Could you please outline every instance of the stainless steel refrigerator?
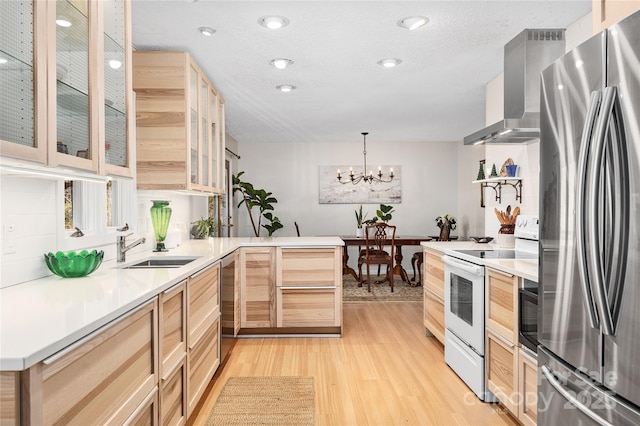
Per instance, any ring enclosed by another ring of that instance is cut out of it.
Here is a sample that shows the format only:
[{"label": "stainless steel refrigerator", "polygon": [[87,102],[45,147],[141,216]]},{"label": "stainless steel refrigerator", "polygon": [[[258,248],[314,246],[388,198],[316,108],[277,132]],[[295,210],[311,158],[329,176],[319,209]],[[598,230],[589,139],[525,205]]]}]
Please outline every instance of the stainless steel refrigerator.
[{"label": "stainless steel refrigerator", "polygon": [[538,424],[543,425],[590,425],[595,424],[640,425],[640,11],[590,39],[561,58],[543,71],[541,79],[540,188],[540,245],[538,351]]}]

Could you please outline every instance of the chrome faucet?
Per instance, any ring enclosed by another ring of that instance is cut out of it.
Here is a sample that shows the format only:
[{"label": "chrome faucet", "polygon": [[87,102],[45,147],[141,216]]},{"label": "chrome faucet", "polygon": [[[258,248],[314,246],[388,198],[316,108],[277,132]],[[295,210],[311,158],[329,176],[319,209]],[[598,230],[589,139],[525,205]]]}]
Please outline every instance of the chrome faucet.
[{"label": "chrome faucet", "polygon": [[135,241],[127,246],[126,243],[126,237],[134,235],[131,233],[127,235],[117,235],[117,263],[125,262],[126,256],[125,258],[125,253],[131,249],[137,246],[146,242],[146,239],[143,237]]}]

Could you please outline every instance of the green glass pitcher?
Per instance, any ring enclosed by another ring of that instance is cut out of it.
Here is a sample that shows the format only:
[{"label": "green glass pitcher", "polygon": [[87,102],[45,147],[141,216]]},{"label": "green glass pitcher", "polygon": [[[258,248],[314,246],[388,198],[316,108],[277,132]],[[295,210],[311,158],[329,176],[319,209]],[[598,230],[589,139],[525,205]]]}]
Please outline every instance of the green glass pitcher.
[{"label": "green glass pitcher", "polygon": [[153,225],[156,242],[156,248],[152,251],[157,252],[162,252],[167,251],[164,241],[165,241],[172,212],[172,210],[169,206],[169,201],[163,200],[152,200],[153,205],[150,209],[152,224]]}]

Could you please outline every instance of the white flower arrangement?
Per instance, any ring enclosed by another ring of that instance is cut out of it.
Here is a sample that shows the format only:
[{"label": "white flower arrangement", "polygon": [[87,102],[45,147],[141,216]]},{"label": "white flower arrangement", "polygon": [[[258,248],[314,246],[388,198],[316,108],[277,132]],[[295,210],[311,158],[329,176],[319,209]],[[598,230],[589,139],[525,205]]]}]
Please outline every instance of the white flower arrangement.
[{"label": "white flower arrangement", "polygon": [[455,230],[457,226],[457,222],[455,217],[446,213],[435,218],[436,223],[439,228],[442,228],[444,225],[446,221],[447,223],[448,221],[450,230]]}]

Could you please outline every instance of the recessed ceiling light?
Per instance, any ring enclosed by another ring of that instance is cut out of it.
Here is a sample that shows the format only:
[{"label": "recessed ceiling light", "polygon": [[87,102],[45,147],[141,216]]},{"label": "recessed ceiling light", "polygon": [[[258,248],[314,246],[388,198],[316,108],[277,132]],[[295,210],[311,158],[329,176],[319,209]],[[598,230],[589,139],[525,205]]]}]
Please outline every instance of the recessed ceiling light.
[{"label": "recessed ceiling light", "polygon": [[285,17],[281,16],[265,16],[258,19],[258,23],[263,26],[270,29],[279,29],[289,24],[289,20]]},{"label": "recessed ceiling light", "polygon": [[292,65],[294,62],[292,60],[284,58],[277,58],[270,61],[270,65],[272,65],[278,69],[284,69],[288,67],[286,66]]},{"label": "recessed ceiling light", "polygon": [[58,26],[65,27],[65,28],[68,27],[72,26],[71,22],[67,20],[63,19],[56,19],[56,23]]},{"label": "recessed ceiling light", "polygon": [[403,62],[399,59],[395,58],[389,58],[378,61],[377,64],[387,68],[391,68],[396,66],[402,63]]},{"label": "recessed ceiling light", "polygon": [[119,60],[112,59],[114,60],[109,60],[108,65],[109,63],[110,68],[114,69],[118,69],[122,66],[122,62]]},{"label": "recessed ceiling light", "polygon": [[411,31],[415,30],[425,25],[429,22],[428,18],[424,16],[410,16],[397,21],[397,25],[403,28],[407,29]]},{"label": "recessed ceiling light", "polygon": [[275,88],[283,92],[290,92],[295,89],[296,89],[296,86],[290,85],[280,85]]},{"label": "recessed ceiling light", "polygon": [[4,64],[8,62],[8,59],[0,57],[0,64]]},{"label": "recessed ceiling light", "polygon": [[205,36],[212,36],[216,31],[216,30],[210,27],[200,27],[199,26],[198,31]]}]

